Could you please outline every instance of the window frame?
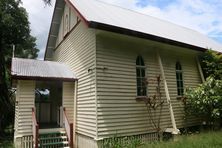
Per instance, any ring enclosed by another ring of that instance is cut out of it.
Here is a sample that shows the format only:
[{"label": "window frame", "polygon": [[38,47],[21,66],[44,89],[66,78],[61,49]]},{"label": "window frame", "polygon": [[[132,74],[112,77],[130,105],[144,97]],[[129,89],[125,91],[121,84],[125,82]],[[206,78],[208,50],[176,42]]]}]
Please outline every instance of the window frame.
[{"label": "window frame", "polygon": [[178,60],[175,65],[176,77],[176,79],[177,93],[178,96],[183,96],[184,94],[184,84],[183,73],[183,69],[181,64]]},{"label": "window frame", "polygon": [[65,13],[64,18],[64,28],[63,26],[64,32],[64,36],[66,36],[66,35],[69,31],[69,14],[67,13]]},{"label": "window frame", "polygon": [[[138,55],[140,56],[137,56],[136,61],[136,88],[137,96],[147,96],[147,86],[145,80],[146,82],[146,68],[145,63],[142,56]],[[138,62],[139,60],[139,64]],[[139,83],[139,87],[138,85]]]}]

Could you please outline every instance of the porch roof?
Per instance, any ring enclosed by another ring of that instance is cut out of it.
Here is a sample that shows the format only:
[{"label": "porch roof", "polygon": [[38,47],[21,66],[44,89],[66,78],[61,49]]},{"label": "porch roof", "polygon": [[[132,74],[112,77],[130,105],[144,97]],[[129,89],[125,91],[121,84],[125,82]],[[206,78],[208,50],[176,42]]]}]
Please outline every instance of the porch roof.
[{"label": "porch roof", "polygon": [[57,62],[53,61],[44,61],[31,59],[13,58],[12,61],[11,72],[12,78],[16,79],[31,80],[55,80],[70,81],[74,81],[77,79],[75,75],[68,66],[62,63]]}]

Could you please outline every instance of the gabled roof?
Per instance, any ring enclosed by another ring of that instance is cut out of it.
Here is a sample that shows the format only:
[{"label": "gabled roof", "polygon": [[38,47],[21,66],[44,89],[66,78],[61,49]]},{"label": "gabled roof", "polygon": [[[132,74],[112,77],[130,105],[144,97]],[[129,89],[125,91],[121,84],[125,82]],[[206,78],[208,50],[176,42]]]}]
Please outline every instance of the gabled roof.
[{"label": "gabled roof", "polygon": [[79,16],[89,27],[94,28],[116,32],[120,33],[139,37],[146,38],[153,40],[186,47],[200,50],[204,50],[210,48],[222,52],[222,45],[218,43],[204,35],[198,32],[175,24],[165,21],[159,19],[148,15],[143,14],[116,6],[102,2],[98,0],[65,0],[78,14]]},{"label": "gabled roof", "polygon": [[12,63],[11,72],[12,78],[16,79],[33,80],[57,80],[70,81],[74,81],[77,79],[69,67],[64,64],[56,62],[49,61],[45,61],[30,59],[14,58],[12,59]]}]

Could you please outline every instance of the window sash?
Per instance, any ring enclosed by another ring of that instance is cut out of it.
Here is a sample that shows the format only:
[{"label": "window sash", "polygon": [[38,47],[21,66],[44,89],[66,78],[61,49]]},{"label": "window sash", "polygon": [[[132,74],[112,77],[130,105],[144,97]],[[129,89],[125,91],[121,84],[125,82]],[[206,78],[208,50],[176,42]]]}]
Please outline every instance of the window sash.
[{"label": "window sash", "polygon": [[176,76],[177,90],[177,94],[180,96],[182,96],[184,92],[184,88],[183,75],[182,67],[180,63],[176,63]]},{"label": "window sash", "polygon": [[146,78],[146,73],[145,66],[136,66],[136,70],[137,82],[137,96],[146,96],[147,94]]}]

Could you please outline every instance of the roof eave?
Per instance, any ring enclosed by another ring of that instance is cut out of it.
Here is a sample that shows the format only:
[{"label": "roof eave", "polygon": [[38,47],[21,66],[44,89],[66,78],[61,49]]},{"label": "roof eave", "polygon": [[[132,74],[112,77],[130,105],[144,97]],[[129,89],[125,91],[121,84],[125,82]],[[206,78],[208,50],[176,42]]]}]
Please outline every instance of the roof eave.
[{"label": "roof eave", "polygon": [[46,77],[32,76],[23,76],[15,75],[11,75],[12,79],[21,80],[30,80],[45,81],[58,81],[71,82],[78,81],[78,79],[74,78],[66,78],[52,77]]},{"label": "roof eave", "polygon": [[[67,4],[72,10],[76,12],[77,16],[81,19],[79,20],[82,20],[87,27],[89,26],[89,22],[79,11],[72,3],[72,2],[69,1],[71,0],[64,0],[65,4]],[[47,54],[49,43],[50,36],[52,33],[53,20],[54,20],[56,16],[55,17],[57,6],[58,8],[58,0],[56,0],[55,6],[54,9],[52,18],[49,32],[47,41],[46,48],[44,56],[44,60],[46,60],[47,56]]]},{"label": "roof eave", "polygon": [[58,9],[58,7],[59,3],[58,5],[59,1],[57,0],[56,0],[54,8],[52,17],[50,25],[50,27],[47,40],[46,49],[45,47],[44,61],[46,58],[49,44],[50,36],[52,33],[53,20],[55,19],[56,13],[56,9]]},{"label": "roof eave", "polygon": [[136,37],[141,38],[148,39],[150,40],[159,42],[164,43],[171,45],[178,46],[199,51],[205,52],[207,49],[208,48],[204,48],[196,46],[181,42],[165,38],[153,35],[140,32],[128,29],[115,26],[110,25],[97,22],[93,21],[90,21],[89,23],[89,27],[91,28],[103,30],[112,32],[122,34]]}]

